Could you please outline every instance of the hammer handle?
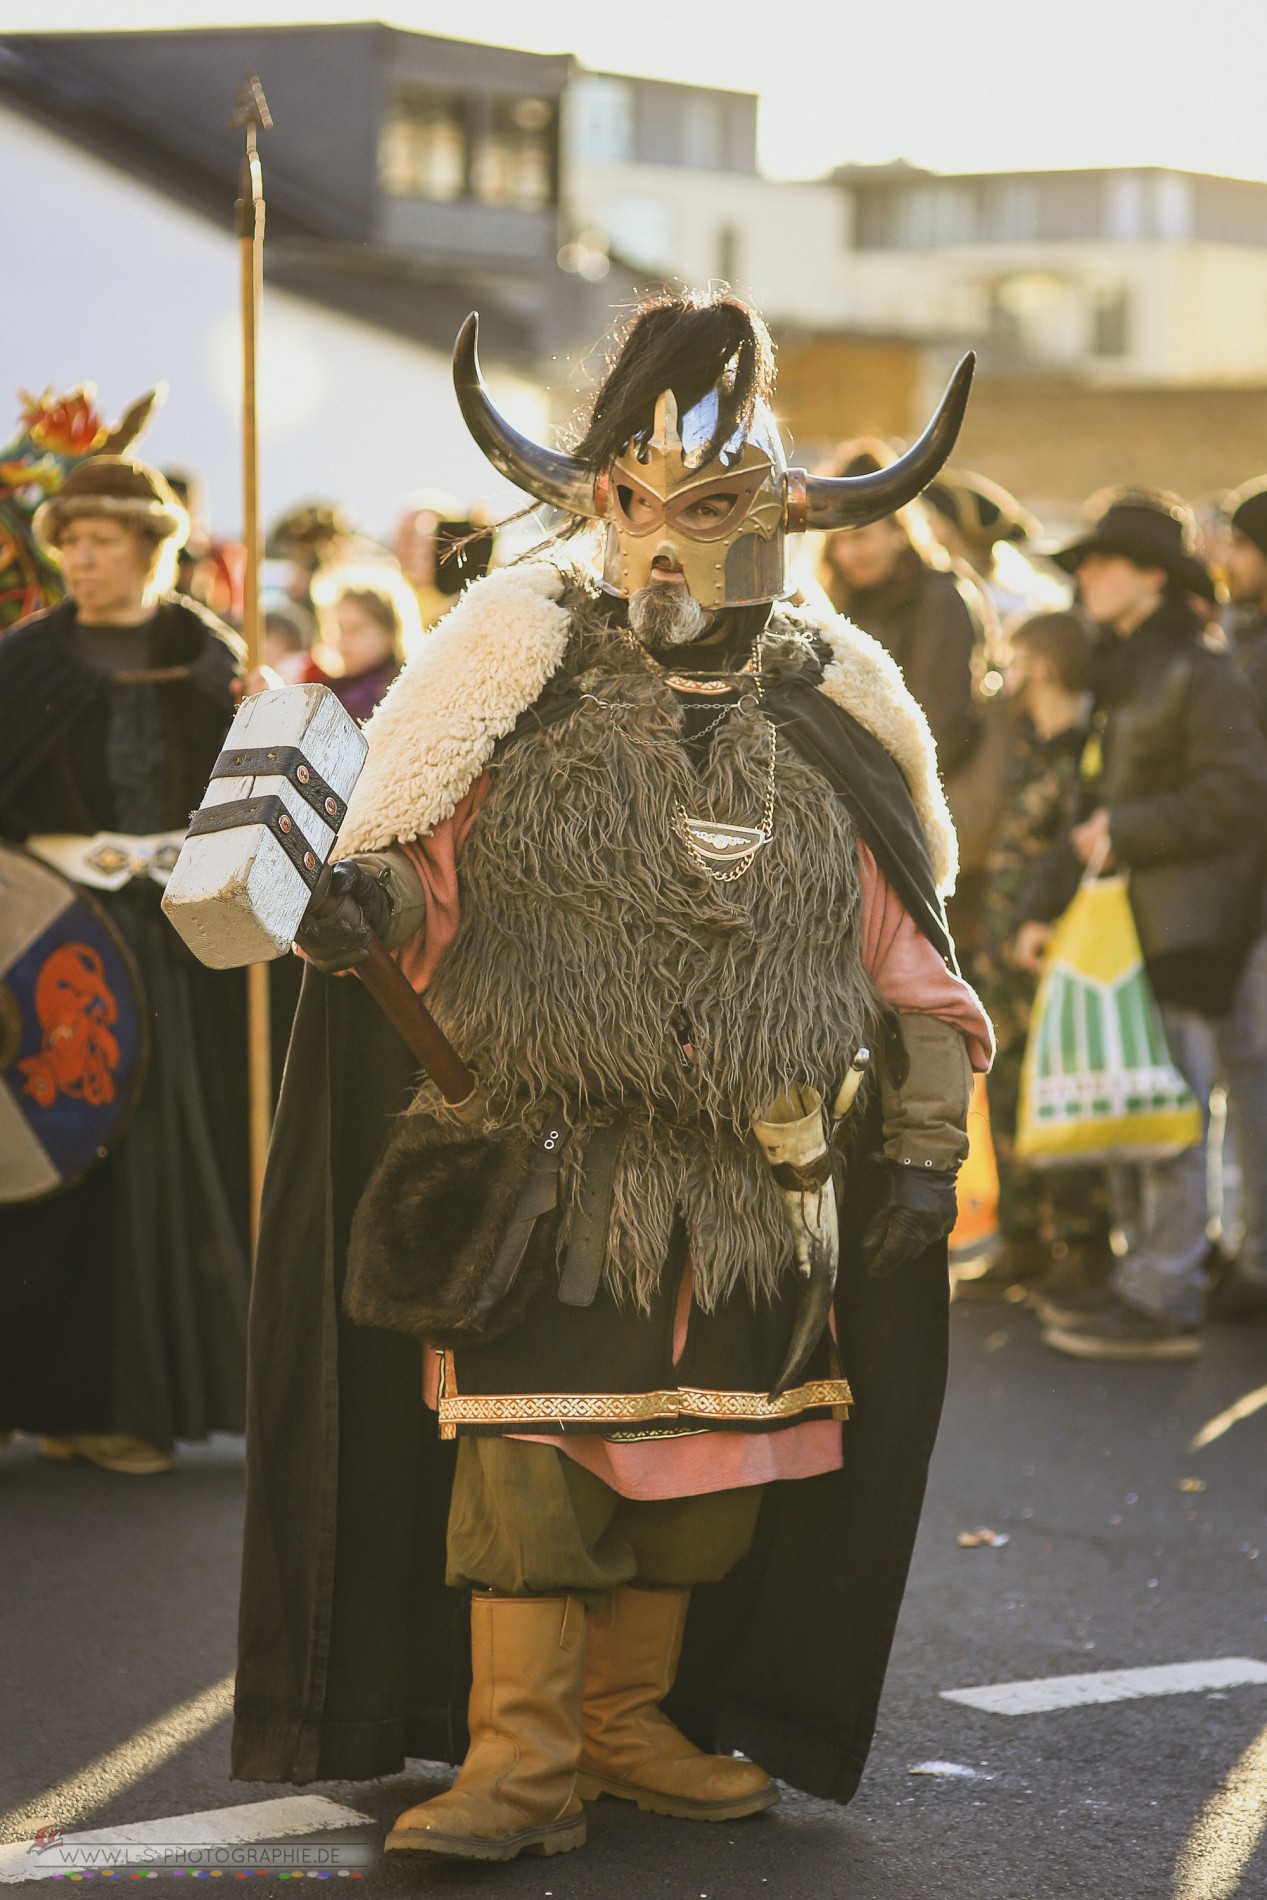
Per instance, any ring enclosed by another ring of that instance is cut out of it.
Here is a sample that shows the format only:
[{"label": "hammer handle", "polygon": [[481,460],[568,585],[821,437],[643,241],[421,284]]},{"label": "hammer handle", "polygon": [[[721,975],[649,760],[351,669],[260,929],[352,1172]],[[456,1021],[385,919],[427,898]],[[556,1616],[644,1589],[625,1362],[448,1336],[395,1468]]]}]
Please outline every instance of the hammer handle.
[{"label": "hammer handle", "polygon": [[453,1105],[465,1101],[475,1087],[475,1077],[449,1042],[423,1002],[389,954],[380,940],[370,933],[368,961],[358,966],[355,972],[418,1061],[440,1089],[445,1101]]}]

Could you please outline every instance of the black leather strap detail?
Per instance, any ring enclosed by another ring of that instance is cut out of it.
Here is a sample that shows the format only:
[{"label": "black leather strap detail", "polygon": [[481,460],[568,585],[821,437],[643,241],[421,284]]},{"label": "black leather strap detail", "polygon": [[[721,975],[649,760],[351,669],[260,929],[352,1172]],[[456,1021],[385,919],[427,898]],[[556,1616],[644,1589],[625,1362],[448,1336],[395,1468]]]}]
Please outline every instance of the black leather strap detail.
[{"label": "black leather strap detail", "polygon": [[300,748],[293,746],[276,746],[267,748],[229,748],[221,752],[212,769],[211,778],[274,776],[284,776],[326,824],[336,831],[340,829],[347,810],[347,804],[317,772]]},{"label": "black leather strap detail", "polygon": [[230,801],[201,808],[191,816],[188,836],[200,836],[247,826],[264,825],[273,835],[310,890],[314,890],[323,870],[323,861],[310,845],[281,796],[274,794]]},{"label": "black leather strap detail", "polygon": [[586,1142],[581,1165],[581,1183],[567,1253],[560,1272],[559,1301],[569,1306],[589,1307],[596,1296],[606,1255],[616,1165],[624,1132],[622,1121],[593,1129]]},{"label": "black leather strap detail", "polygon": [[570,1130],[560,1118],[549,1122],[534,1143],[531,1170],[490,1267],[481,1284],[472,1309],[470,1324],[478,1329],[512,1289],[520,1271],[537,1220],[557,1205],[559,1168]]},{"label": "black leather strap detail", "polygon": [[903,1036],[899,1013],[895,1011],[887,1011],[882,1021],[885,1073],[893,1090],[900,1090],[904,1087],[910,1073],[910,1059]]}]

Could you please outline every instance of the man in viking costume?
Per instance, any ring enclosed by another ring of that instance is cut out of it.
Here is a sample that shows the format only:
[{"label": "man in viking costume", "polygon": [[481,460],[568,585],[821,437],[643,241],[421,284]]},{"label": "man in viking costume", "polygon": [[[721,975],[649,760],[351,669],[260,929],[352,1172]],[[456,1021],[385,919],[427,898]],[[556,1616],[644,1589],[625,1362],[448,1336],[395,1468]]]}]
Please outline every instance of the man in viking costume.
[{"label": "man in viking costume", "polygon": [[[370,757],[352,802],[333,891],[300,932],[309,962],[270,1167],[252,1321],[252,1427],[234,1772],[245,1779],[362,1778],[391,1772],[412,1754],[464,1761],[453,1787],[400,1816],[387,1847],[494,1860],[581,1845],[585,1800],[606,1793],[676,1817],[731,1821],[776,1801],[772,1772],[815,1794],[848,1800],[866,1759],[946,1376],[947,1257],[973,1068],[989,1063],[990,1029],[956,970],[940,901],[955,855],[927,727],[889,658],[866,636],[786,607],[785,535],[876,518],[918,493],[950,451],[967,395],[965,367],[915,450],[879,474],[825,483],[786,468],[771,411],[772,351],[762,320],[732,296],[660,298],[635,314],[572,455],[531,444],[494,412],[478,375],[473,318],[459,337],[454,374],[466,422],[494,465],[597,539],[597,561],[522,563],[478,581],[401,675],[369,725]],[[363,957],[371,929],[382,938],[479,1078],[473,1098],[452,1109],[416,1077],[356,984],[326,980]],[[455,1633],[452,1591],[470,1594]]]}]

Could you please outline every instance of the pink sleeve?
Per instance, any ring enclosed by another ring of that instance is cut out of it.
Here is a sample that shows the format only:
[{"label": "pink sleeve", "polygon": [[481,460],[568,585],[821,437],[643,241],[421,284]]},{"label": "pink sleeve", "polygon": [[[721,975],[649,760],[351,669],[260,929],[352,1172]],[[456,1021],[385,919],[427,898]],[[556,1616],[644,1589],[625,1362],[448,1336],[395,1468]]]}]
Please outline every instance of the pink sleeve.
[{"label": "pink sleeve", "polygon": [[458,860],[488,786],[488,775],[482,773],[459,802],[452,816],[436,825],[426,837],[399,845],[420,877],[426,906],[425,924],[414,937],[392,954],[417,993],[426,990],[447,948],[456,935],[460,920]]},{"label": "pink sleeve", "polygon": [[993,1036],[989,1020],[971,987],[947,967],[933,945],[925,938],[883,875],[870,849],[861,840],[857,849],[863,895],[862,962],[884,1002],[897,1009],[930,1014],[956,1027],[964,1037],[974,1071],[986,1073],[993,1057]]}]

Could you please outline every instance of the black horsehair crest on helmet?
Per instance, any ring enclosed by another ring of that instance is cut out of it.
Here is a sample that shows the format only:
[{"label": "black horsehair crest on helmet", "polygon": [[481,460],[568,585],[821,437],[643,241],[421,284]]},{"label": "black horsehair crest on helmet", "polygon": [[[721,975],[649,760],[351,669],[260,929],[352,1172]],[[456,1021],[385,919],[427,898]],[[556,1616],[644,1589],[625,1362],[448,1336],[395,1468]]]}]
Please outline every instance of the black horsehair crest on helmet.
[{"label": "black horsehair crest on helmet", "polygon": [[[758,313],[728,291],[666,293],[641,303],[627,321],[575,449],[551,448],[523,434],[495,409],[481,375],[477,351],[478,317],[472,312],[458,333],[453,358],[454,387],[463,418],[487,458],[508,480],[565,518],[548,539],[563,539],[586,521],[608,521],[603,586],[622,595],[626,545],[633,535],[612,492],[607,472],[632,445],[640,463],[650,448],[659,406],[667,404],[659,455],[684,453],[677,426],[716,394],[707,442],[692,441],[687,462],[679,461],[669,486],[679,488],[684,471],[702,469],[733,442],[753,475],[763,469],[767,488],[758,508],[750,491],[732,496],[736,516],[726,536],[683,536],[718,550],[710,571],[710,591],[734,606],[775,597],[783,591],[782,548],[786,534],[864,525],[901,508],[932,480],[954,447],[970,391],[974,357],[962,358],[924,435],[888,468],[838,479],[786,468],[769,402],[774,378],[773,345]],[[663,514],[668,489],[652,498]]]},{"label": "black horsehair crest on helmet", "polygon": [[718,400],[717,424],[699,463],[709,463],[735,434],[746,435],[759,402],[770,403],[774,380],[774,348],[765,322],[748,304],[728,291],[664,293],[638,304],[618,336],[606,375],[591,402],[587,426],[572,453],[595,472],[607,466],[632,438],[649,433],[659,396],[671,389],[683,417],[716,388]]}]

